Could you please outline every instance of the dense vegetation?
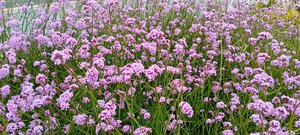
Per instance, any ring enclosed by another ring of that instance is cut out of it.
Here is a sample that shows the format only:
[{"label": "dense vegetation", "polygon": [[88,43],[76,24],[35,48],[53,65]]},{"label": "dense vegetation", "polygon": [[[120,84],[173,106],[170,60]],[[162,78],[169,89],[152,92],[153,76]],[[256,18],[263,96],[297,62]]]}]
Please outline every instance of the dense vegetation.
[{"label": "dense vegetation", "polygon": [[206,5],[193,0],[171,1],[152,0],[144,2],[140,1],[136,2],[116,0],[81,0],[74,4],[68,4],[68,0],[46,1],[41,8],[37,9],[27,3],[16,11],[4,9],[7,4],[2,0],[0,7],[2,11],[0,19],[0,134],[26,134],[30,135],[41,134],[131,134],[139,135],[152,134],[188,134],[259,135],[283,135],[300,134],[300,90],[300,52],[299,13],[298,8],[290,9],[281,4],[276,4],[273,0],[265,4],[259,3],[252,5],[244,3],[234,3],[230,6],[211,1]]}]

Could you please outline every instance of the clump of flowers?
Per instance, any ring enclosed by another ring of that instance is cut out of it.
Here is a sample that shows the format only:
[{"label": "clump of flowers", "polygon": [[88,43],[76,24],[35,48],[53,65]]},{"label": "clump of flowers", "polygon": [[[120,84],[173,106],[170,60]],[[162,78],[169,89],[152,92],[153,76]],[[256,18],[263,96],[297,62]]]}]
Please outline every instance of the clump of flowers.
[{"label": "clump of flowers", "polygon": [[179,105],[181,108],[181,112],[184,114],[188,115],[189,118],[192,118],[194,114],[193,108],[191,107],[189,103],[182,101],[182,103],[181,101]]}]

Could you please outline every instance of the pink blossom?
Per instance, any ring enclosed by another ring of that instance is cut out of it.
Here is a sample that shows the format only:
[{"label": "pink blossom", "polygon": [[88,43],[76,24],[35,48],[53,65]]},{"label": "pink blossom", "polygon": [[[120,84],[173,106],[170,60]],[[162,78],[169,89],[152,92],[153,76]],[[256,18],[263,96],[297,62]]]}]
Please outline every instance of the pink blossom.
[{"label": "pink blossom", "polygon": [[181,101],[179,105],[181,109],[181,112],[184,114],[188,115],[189,118],[192,118],[194,114],[194,112],[192,108],[189,103],[182,101]]}]

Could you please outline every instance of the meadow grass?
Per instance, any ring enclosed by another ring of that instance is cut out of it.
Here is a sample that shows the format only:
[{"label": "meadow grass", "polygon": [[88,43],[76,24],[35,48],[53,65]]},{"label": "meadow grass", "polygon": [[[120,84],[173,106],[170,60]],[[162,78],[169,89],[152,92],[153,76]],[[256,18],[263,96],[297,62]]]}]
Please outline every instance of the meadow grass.
[{"label": "meadow grass", "polygon": [[6,4],[5,7],[8,8],[15,7],[16,5],[16,4],[20,6],[22,6],[24,4],[29,4],[31,2],[34,4],[41,4],[45,2],[45,0],[6,0]]}]

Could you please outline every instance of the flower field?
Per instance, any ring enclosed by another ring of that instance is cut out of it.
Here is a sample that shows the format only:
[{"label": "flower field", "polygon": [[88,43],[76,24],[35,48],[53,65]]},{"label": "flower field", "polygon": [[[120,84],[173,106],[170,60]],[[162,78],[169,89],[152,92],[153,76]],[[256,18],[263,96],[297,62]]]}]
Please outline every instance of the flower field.
[{"label": "flower field", "polygon": [[293,135],[300,134],[300,22],[300,6],[290,8],[278,2],[250,4],[243,2],[235,2],[230,5],[222,4],[216,1],[178,0],[150,0],[146,1],[136,0],[79,0],[75,1],[61,0],[44,0],[40,7],[28,2],[16,9],[6,1],[0,0],[0,134],[25,135],[59,134],[78,135],[123,135],[165,135],[169,134],[186,135]]}]

